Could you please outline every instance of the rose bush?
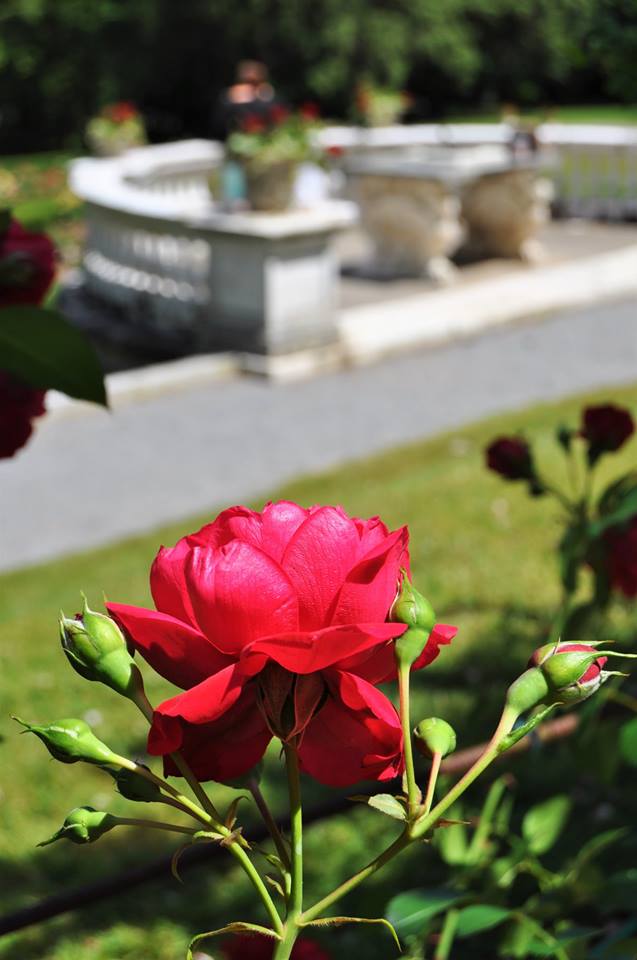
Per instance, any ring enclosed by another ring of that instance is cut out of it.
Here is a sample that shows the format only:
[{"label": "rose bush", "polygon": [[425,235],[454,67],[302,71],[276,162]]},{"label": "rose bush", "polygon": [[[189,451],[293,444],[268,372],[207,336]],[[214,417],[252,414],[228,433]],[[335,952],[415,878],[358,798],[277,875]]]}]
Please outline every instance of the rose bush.
[{"label": "rose bush", "polygon": [[[402,772],[402,732],[397,710],[376,685],[397,676],[392,641],[406,630],[405,624],[386,622],[404,570],[409,568],[407,528],[390,532],[378,517],[366,520],[349,517],[339,506],[303,508],[287,501],[268,504],[261,514],[240,506],[222,512],[214,522],[158,553],[151,570],[151,588],[156,610],[109,602],[108,609],[134,646],[158,673],[185,690],[156,707],[148,741],[149,753],[164,756],[166,773],[178,773],[168,754],[181,749],[198,779],[224,781],[241,776],[260,760],[272,736],[298,743],[301,768],[325,785],[344,786],[365,779],[389,780]],[[455,633],[455,627],[436,626],[413,669],[427,666]]]},{"label": "rose bush", "polygon": [[16,219],[10,219],[5,230],[0,225],[0,307],[18,304],[37,304],[41,302],[52,282],[55,272],[55,248],[48,236],[42,233],[27,231]]}]

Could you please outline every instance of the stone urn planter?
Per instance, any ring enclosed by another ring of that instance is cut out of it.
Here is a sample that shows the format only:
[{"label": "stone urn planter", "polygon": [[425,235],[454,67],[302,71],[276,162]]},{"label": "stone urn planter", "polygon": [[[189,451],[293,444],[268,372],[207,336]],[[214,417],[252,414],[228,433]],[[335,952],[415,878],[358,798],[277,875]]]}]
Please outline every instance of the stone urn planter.
[{"label": "stone urn planter", "polygon": [[297,164],[292,161],[281,161],[273,164],[264,164],[257,162],[246,162],[242,164],[245,178],[246,198],[251,209],[260,212],[283,212],[291,206]]}]

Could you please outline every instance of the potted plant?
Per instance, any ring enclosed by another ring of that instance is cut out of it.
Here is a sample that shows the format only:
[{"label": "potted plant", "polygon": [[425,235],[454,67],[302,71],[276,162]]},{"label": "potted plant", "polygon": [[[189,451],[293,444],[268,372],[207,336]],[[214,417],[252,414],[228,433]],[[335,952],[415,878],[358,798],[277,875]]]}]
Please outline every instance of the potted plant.
[{"label": "potted plant", "polygon": [[313,104],[307,104],[297,112],[291,112],[279,104],[274,104],[266,113],[247,114],[242,120],[239,128],[230,135],[227,142],[227,157],[241,167],[244,176],[246,197],[252,210],[274,212],[286,210],[290,206],[296,171],[300,163],[318,158],[318,152],[313,144],[311,135],[316,126],[318,111]]},{"label": "potted plant", "polygon": [[133,147],[142,146],[146,143],[146,133],[143,119],[135,105],[127,101],[122,101],[104,106],[99,114],[88,122],[86,130],[86,138],[92,151],[99,156],[116,156]]}]

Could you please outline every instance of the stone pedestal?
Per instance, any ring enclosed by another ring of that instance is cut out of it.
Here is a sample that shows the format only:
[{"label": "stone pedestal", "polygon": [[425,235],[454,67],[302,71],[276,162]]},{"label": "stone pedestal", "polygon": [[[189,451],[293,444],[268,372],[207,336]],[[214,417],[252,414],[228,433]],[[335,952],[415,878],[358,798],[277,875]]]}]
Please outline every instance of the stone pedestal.
[{"label": "stone pedestal", "polygon": [[534,165],[487,173],[464,185],[462,193],[462,214],[468,233],[465,251],[470,258],[501,257],[535,260],[541,255],[541,249],[536,237],[537,231],[550,217],[550,202],[552,195],[552,185],[548,179],[539,177]]},{"label": "stone pedestal", "polygon": [[355,222],[357,215],[354,204],[334,201],[325,203],[312,209],[273,214],[259,213],[209,213],[188,224],[209,247],[209,298],[200,322],[200,341],[208,349],[228,349],[261,356],[288,354],[331,344],[336,340],[337,285],[339,268],[330,242],[337,232]]}]

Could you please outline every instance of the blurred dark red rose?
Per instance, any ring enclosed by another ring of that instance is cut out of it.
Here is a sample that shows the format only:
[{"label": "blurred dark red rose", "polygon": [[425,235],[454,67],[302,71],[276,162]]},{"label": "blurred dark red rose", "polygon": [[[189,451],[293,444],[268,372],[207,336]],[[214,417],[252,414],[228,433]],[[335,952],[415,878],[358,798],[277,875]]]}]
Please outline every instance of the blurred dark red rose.
[{"label": "blurred dark red rose", "polygon": [[277,125],[281,124],[287,120],[289,116],[289,110],[281,104],[274,104],[270,111],[270,119],[272,124]]},{"label": "blurred dark red rose", "polygon": [[531,452],[527,442],[517,437],[501,437],[492,442],[486,450],[486,463],[488,468],[509,480],[532,480],[535,476]]},{"label": "blurred dark red rose", "polygon": [[55,247],[46,234],[28,231],[15,219],[11,219],[6,230],[0,233],[0,307],[18,304],[40,304],[53,279],[55,271]]},{"label": "blurred dark red rose", "polygon": [[[229,940],[224,946],[223,950],[225,960],[272,960],[275,944],[275,940],[262,936],[241,935]],[[330,955],[314,941],[306,939],[301,939],[296,942],[291,954],[291,960],[331,960]]]},{"label": "blurred dark red rose", "polygon": [[256,114],[249,114],[241,120],[240,125],[243,132],[252,134],[261,133],[265,130],[265,123],[263,119]]},{"label": "blurred dark red rose", "polygon": [[605,404],[586,408],[583,413],[582,425],[580,434],[588,443],[588,459],[592,465],[603,453],[617,451],[634,432],[634,423],[632,415],[627,409],[619,407],[613,404]]},{"label": "blurred dark red rose", "polygon": [[612,529],[606,532],[604,539],[608,561],[608,571],[612,587],[629,597],[637,597],[637,515],[625,527]]},{"label": "blurred dark red rose", "polygon": [[0,370],[0,458],[10,458],[28,441],[33,429],[32,420],[45,412],[44,401],[45,391],[32,388]]},{"label": "blurred dark red rose", "polygon": [[102,111],[103,116],[115,123],[123,123],[138,117],[138,111],[134,104],[128,101],[120,101],[107,106]]},{"label": "blurred dark red rose", "polygon": [[329,156],[336,158],[340,157],[344,155],[344,148],[340,146],[336,145],[332,145],[327,148],[327,152]]},{"label": "blurred dark red rose", "polygon": [[299,112],[303,119],[310,121],[314,121],[318,119],[320,115],[320,108],[315,102],[307,101],[301,105]]}]

